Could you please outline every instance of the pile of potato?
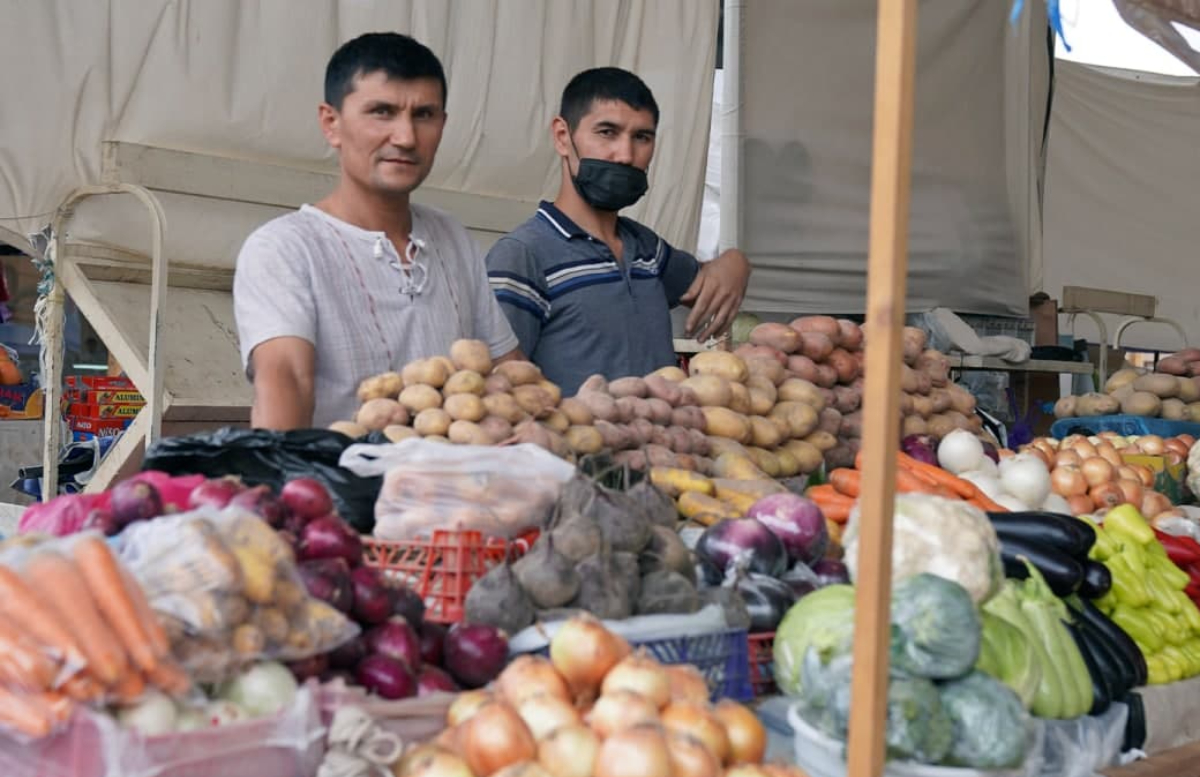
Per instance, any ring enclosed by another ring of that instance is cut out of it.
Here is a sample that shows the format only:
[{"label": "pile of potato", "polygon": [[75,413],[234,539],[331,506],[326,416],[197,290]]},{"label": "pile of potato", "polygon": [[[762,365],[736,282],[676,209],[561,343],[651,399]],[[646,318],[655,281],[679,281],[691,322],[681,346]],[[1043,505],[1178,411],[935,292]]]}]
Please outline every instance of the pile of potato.
[{"label": "pile of potato", "polygon": [[[805,316],[786,324],[764,323],[751,330],[748,341],[734,352],[749,361],[764,360],[776,362],[784,368],[786,380],[799,380],[812,387],[823,401],[813,404],[819,412],[818,435],[808,441],[820,448],[829,467],[851,466],[861,444],[864,359],[864,332],[855,322],[823,316]],[[903,434],[930,434],[940,438],[960,427],[979,433],[982,422],[974,415],[975,399],[969,392],[949,381],[949,362],[941,352],[928,348],[925,332],[909,326],[903,331],[901,413]]]},{"label": "pile of potato", "polygon": [[1156,366],[1156,371],[1165,374],[1184,377],[1200,378],[1200,349],[1192,348],[1186,348],[1159,360]]},{"label": "pile of potato", "polygon": [[[1125,368],[1117,371],[1106,382],[1103,393],[1093,392],[1079,396],[1064,397],[1055,404],[1054,413],[1057,418],[1083,418],[1119,414],[1162,418],[1168,420],[1200,422],[1200,377],[1185,377],[1180,375],[1148,372],[1144,370]],[[1176,369],[1176,365],[1167,364],[1169,368]],[[1165,359],[1158,364],[1161,368]]]}]

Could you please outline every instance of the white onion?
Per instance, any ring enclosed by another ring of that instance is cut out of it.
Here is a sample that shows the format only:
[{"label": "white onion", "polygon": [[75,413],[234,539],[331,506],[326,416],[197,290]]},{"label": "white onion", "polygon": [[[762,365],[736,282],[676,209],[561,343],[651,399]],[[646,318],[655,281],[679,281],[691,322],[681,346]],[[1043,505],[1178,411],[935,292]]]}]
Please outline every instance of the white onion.
[{"label": "white onion", "polygon": [[1002,494],[992,498],[996,503],[1010,511],[1015,512],[1023,512],[1029,510],[1030,506],[1024,503],[1019,499],[1009,494]]},{"label": "white onion", "polygon": [[1018,454],[1002,461],[999,468],[1001,483],[1006,491],[1026,505],[1033,506],[1043,504],[1051,491],[1051,482],[1049,470],[1042,460],[1029,454]]},{"label": "white onion", "polygon": [[960,477],[976,486],[983,494],[993,501],[998,501],[999,496],[1006,496],[1007,492],[1003,487],[998,477],[985,474],[978,472],[968,472],[960,475]]},{"label": "white onion", "polygon": [[971,432],[960,429],[956,429],[942,439],[938,447],[937,454],[938,462],[943,468],[956,475],[965,472],[979,470],[981,460],[987,458],[980,440]]},{"label": "white onion", "polygon": [[995,477],[999,476],[998,464],[989,457],[985,455],[981,460],[978,467],[975,471],[979,473]]},{"label": "white onion", "polygon": [[1066,515],[1072,515],[1071,507],[1065,498],[1052,492],[1046,499],[1041,507],[1044,511]]}]

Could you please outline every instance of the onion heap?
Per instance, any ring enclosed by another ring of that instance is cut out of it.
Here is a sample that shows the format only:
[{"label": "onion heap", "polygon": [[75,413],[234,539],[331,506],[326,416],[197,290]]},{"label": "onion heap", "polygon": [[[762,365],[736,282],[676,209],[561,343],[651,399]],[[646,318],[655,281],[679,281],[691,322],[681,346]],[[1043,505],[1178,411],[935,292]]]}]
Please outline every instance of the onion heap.
[{"label": "onion heap", "polygon": [[747,707],[727,699],[710,705],[704,677],[692,666],[665,666],[606,629],[597,619],[584,615],[565,621],[550,643],[549,657],[525,655],[513,660],[489,688],[462,694],[447,712],[447,728],[434,742],[417,747],[393,767],[395,777],[723,777],[736,771],[738,777],[803,777],[796,767],[763,764],[767,738],[763,725]]}]

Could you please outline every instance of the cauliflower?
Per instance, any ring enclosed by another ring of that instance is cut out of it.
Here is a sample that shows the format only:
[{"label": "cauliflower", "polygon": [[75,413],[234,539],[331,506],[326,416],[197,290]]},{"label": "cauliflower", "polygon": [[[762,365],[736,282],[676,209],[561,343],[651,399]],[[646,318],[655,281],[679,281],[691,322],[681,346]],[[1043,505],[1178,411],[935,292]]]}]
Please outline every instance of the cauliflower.
[{"label": "cauliflower", "polygon": [[[925,572],[954,581],[966,589],[977,606],[989,599],[999,588],[1003,580],[1003,569],[999,554],[999,541],[992,525],[984,512],[962,501],[920,494],[898,494],[895,500],[893,527],[892,576],[894,583]],[[857,507],[849,520],[843,539],[845,559],[852,578],[857,578],[857,555],[860,526],[860,517]]]}]

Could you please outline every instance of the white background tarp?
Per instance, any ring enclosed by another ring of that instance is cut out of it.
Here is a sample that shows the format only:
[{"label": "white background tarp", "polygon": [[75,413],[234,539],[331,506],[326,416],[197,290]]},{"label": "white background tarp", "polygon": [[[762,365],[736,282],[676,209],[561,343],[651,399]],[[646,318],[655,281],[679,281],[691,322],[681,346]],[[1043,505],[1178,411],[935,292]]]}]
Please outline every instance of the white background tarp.
[{"label": "white background tarp", "polygon": [[[6,32],[0,65],[0,240],[23,245],[23,236],[48,224],[50,213],[75,186],[100,180],[102,141],[111,140],[304,167],[331,167],[334,161],[315,123],[325,64],[339,43],[365,31],[392,30],[413,34],[440,55],[449,78],[449,121],[429,186],[530,202],[553,193],[559,181],[559,164],[547,136],[565,82],[578,70],[602,64],[620,65],[640,74],[654,91],[663,113],[650,193],[634,212],[680,246],[695,244],[718,21],[716,3],[687,0],[484,0],[448,3],[443,0],[255,0],[100,0],[83,3],[72,0],[0,0],[0,28]],[[172,259],[187,251],[220,266],[229,266],[244,233],[272,214],[178,201],[167,204],[168,221],[189,238],[168,243]],[[116,231],[145,230],[144,216],[130,203],[127,214],[107,211],[89,227],[108,242]]]}]

